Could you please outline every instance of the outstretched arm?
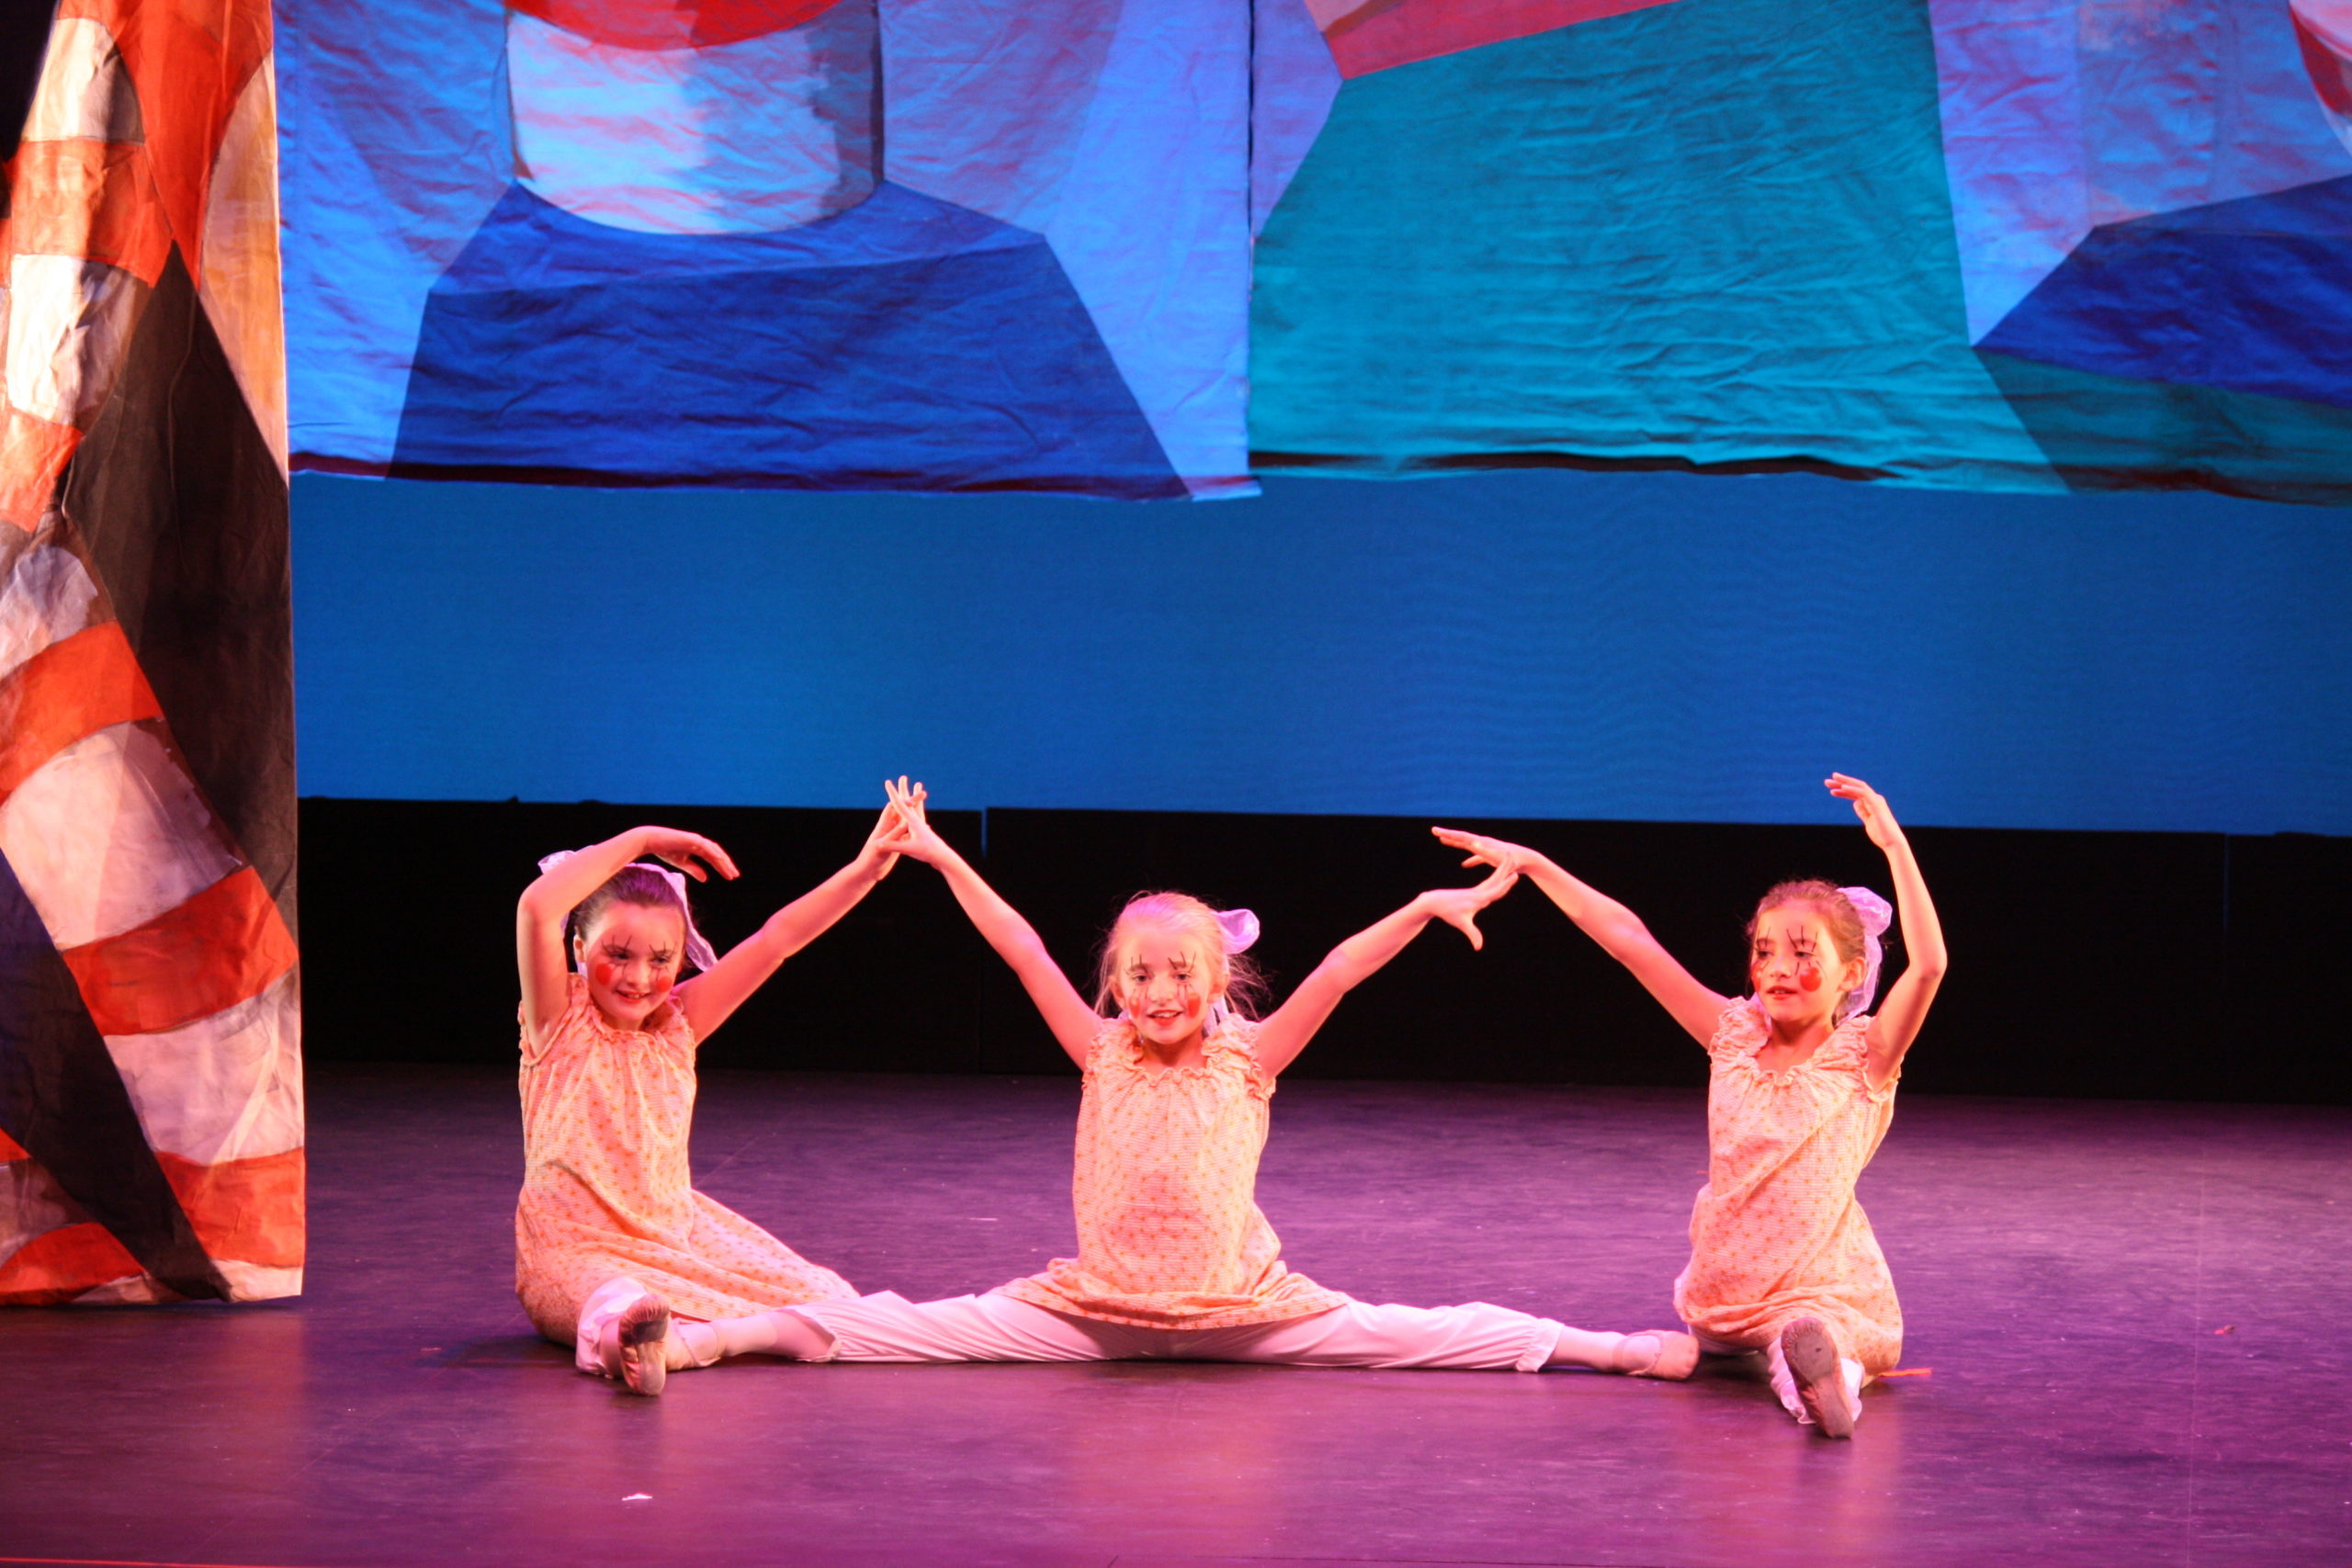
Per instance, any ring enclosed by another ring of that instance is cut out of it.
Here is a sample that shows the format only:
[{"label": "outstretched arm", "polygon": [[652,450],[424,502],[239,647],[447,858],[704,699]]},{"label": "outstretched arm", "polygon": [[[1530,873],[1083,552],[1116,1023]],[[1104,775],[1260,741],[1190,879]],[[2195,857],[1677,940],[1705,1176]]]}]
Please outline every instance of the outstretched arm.
[{"label": "outstretched arm", "polygon": [[535,1037],[561,1014],[567,997],[568,959],[564,948],[564,925],[569,913],[625,865],[651,853],[700,881],[707,879],[703,862],[729,880],[740,874],[729,855],[713,841],[694,833],[650,825],[636,828],[577,852],[542,874],[522,894],[517,909],[517,952],[524,1015]]},{"label": "outstretched arm", "polygon": [[1870,1078],[1874,1089],[1892,1079],[1919,1031],[1946,971],[1947,954],[1938,916],[1907,840],[1883,797],[1863,782],[1844,774],[1834,774],[1825,783],[1833,794],[1850,802],[1872,842],[1886,854],[1894,888],[1897,915],[1907,960],[1904,974],[1888,987],[1866,1034]]},{"label": "outstretched arm", "polygon": [[1476,925],[1476,914],[1510,890],[1517,881],[1517,873],[1499,867],[1483,882],[1471,887],[1441,889],[1423,893],[1405,907],[1339,944],[1261,1027],[1254,1054],[1268,1075],[1280,1075],[1306,1047],[1346,993],[1390,962],[1434,919],[1461,929],[1476,950],[1483,947],[1483,936]]},{"label": "outstretched arm", "polygon": [[1538,852],[1492,838],[1441,827],[1430,829],[1440,840],[1469,853],[1464,864],[1487,864],[1527,875],[1577,926],[1632,973],[1679,1024],[1703,1045],[1713,1038],[1722,1013],[1733,1001],[1701,984],[1657,941],[1632,910],[1569,874]]},{"label": "outstretched arm", "polygon": [[940,872],[957,901],[984,939],[1012,969],[1063,1050],[1083,1069],[1091,1045],[1104,1021],[1076,991],[1028,922],[990,887],[971,866],[927,824],[923,812],[925,795],[920,784],[910,787],[904,777],[888,785],[899,821],[878,840],[884,849],[930,865]]},{"label": "outstretched arm", "polygon": [[896,805],[886,807],[857,857],[818,886],[772,915],[758,932],[726,953],[708,973],[697,976],[678,987],[677,998],[698,1043],[718,1028],[788,958],[820,936],[855,907],[889,871],[898,858],[882,842],[899,818]]}]

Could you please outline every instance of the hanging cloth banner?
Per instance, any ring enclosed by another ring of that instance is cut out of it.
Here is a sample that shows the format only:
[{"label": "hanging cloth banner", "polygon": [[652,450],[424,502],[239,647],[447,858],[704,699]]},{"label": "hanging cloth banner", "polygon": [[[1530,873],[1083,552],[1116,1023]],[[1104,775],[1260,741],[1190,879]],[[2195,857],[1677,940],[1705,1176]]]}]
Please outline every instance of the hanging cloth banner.
[{"label": "hanging cloth banner", "polygon": [[304,1254],[303,1118],[294,919],[295,807],[271,15],[267,0],[62,0],[44,30],[14,24],[0,46],[0,106],[22,130],[6,165],[6,431],[0,448],[0,1304],[250,1299],[298,1293]]},{"label": "hanging cloth banner", "polygon": [[1249,265],[1250,9],[1223,0],[309,0],[286,15],[288,286],[294,467],[362,473],[565,482],[865,490],[1038,491],[1136,499],[1248,493],[1244,394]]},{"label": "hanging cloth banner", "polygon": [[1291,143],[1279,205],[1262,199],[1252,357],[1252,441],[1259,468],[1387,474],[1548,465],[1812,471],[1916,484],[2036,491],[2193,486],[2290,501],[2352,502],[2352,0],[2249,6],[2203,0],[1674,0],[1634,7],[1523,0],[1298,0],[1331,58],[1327,117],[1307,151]]}]

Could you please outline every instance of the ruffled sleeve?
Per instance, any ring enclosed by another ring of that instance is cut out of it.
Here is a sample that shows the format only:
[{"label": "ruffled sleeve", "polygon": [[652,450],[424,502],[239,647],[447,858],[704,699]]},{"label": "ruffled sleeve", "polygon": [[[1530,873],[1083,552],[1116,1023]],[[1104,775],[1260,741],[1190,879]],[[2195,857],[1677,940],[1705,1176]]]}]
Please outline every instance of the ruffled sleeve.
[{"label": "ruffled sleeve", "polygon": [[1275,1089],[1275,1078],[1265,1071],[1255,1052],[1261,1025],[1257,1021],[1229,1018],[1203,1042],[1208,1064],[1213,1068],[1227,1061],[1241,1074],[1247,1092],[1260,1100],[1269,1100]]},{"label": "ruffled sleeve", "polygon": [[1900,1065],[1884,1084],[1873,1088],[1870,1083],[1867,1033],[1872,1015],[1854,1015],[1839,1024],[1831,1036],[1817,1048],[1810,1063],[1823,1072],[1853,1076],[1868,1098],[1882,1100],[1893,1095],[1900,1077]]},{"label": "ruffled sleeve", "polygon": [[518,999],[517,1013],[521,1055],[526,1066],[535,1066],[544,1060],[561,1043],[578,1037],[589,1025],[580,1015],[583,1007],[593,1013],[593,1005],[588,999],[584,977],[575,973],[566,975],[566,999],[564,1007],[544,1032],[535,1048],[522,1003]]},{"label": "ruffled sleeve", "polygon": [[1135,1055],[1135,1035],[1131,1025],[1123,1019],[1103,1020],[1089,1043],[1083,1073],[1090,1077],[1105,1069],[1133,1065]]},{"label": "ruffled sleeve", "polygon": [[1729,1066],[1750,1061],[1764,1043],[1768,1032],[1762,1013],[1752,997],[1735,999],[1720,1015],[1715,1031],[1707,1046],[1709,1055],[1716,1066]]}]

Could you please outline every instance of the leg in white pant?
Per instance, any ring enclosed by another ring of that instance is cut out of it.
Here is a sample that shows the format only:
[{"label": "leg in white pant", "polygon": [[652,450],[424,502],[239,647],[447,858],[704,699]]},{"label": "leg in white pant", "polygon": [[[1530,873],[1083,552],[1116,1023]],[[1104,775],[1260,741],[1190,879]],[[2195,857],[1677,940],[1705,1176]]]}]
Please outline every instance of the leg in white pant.
[{"label": "leg in white pant", "polygon": [[818,1303],[765,1315],[815,1325],[831,1342],[814,1354],[786,1348],[808,1359],[899,1361],[1193,1359],[1330,1367],[1434,1368],[1537,1371],[1548,1366],[1582,1365],[1607,1371],[1647,1371],[1658,1358],[1661,1342],[1655,1337],[1591,1333],[1484,1303],[1431,1309],[1356,1303],[1304,1317],[1221,1329],[1176,1330],[1117,1325],[1057,1313],[999,1293],[917,1303],[885,1292],[854,1301]]}]

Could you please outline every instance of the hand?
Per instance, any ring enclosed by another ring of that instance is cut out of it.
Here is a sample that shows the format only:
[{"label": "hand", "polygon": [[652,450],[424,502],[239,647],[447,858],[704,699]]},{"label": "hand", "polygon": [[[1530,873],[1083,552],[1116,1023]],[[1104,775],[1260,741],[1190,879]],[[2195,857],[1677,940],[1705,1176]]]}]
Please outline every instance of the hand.
[{"label": "hand", "polygon": [[1849,801],[1872,843],[1883,851],[1890,851],[1905,841],[1903,833],[1883,796],[1861,780],[1840,773],[1834,773],[1824,783],[1834,795]]},{"label": "hand", "polygon": [[642,842],[640,852],[654,855],[697,881],[708,880],[702,862],[729,880],[741,875],[730,857],[715,841],[692,832],[649,825],[639,829]]},{"label": "hand", "polygon": [[1483,950],[1483,935],[1476,925],[1476,915],[1512,889],[1520,875],[1516,870],[1498,867],[1487,879],[1472,887],[1432,890],[1422,894],[1416,902],[1427,916],[1449,924],[1463,931],[1475,950]]},{"label": "hand", "polygon": [[1484,864],[1515,875],[1524,871],[1530,863],[1541,858],[1532,850],[1497,839],[1443,827],[1432,827],[1430,830],[1439,840],[1452,847],[1470,852],[1463,864],[1469,866]]},{"label": "hand", "polygon": [[884,782],[890,804],[886,809],[886,824],[877,826],[876,836],[868,842],[878,850],[896,855],[902,855],[936,866],[944,860],[955,858],[955,852],[929,827],[925,814],[927,789],[920,783],[910,784],[904,776]]},{"label": "hand", "polygon": [[867,868],[876,883],[887,876],[896,864],[899,854],[888,842],[901,822],[901,813],[894,799],[884,807],[863,846],[856,863]]}]

